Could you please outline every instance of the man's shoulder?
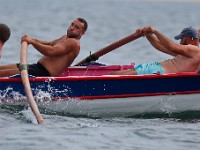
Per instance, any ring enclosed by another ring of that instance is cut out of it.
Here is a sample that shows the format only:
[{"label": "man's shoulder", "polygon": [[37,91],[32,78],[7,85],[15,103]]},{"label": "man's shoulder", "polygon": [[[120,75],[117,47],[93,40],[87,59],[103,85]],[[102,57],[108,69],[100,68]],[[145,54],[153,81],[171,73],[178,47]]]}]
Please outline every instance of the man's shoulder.
[{"label": "man's shoulder", "polygon": [[68,43],[70,43],[74,45],[75,43],[75,45],[79,45],[80,43],[80,41],[74,38],[69,38],[65,41]]},{"label": "man's shoulder", "polygon": [[64,45],[72,49],[80,49],[80,41],[74,38],[70,38],[66,39],[66,41],[64,43]]},{"label": "man's shoulder", "polygon": [[70,43],[79,43],[79,40],[78,40],[74,38],[68,38],[64,41]]}]

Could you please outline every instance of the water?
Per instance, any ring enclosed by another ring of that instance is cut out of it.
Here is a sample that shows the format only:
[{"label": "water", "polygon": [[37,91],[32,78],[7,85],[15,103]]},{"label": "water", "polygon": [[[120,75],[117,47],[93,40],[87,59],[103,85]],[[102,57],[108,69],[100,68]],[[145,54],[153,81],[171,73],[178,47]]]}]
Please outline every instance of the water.
[{"label": "water", "polygon": [[[68,26],[72,20],[78,17],[84,17],[88,22],[89,26],[88,30],[81,40],[81,52],[74,64],[89,55],[90,51],[94,52],[134,32],[137,28],[142,27],[147,25],[151,25],[163,33],[171,39],[185,27],[191,25],[197,28],[200,28],[200,17],[199,4],[191,1],[181,2],[155,1],[118,0],[56,0],[27,0],[0,0],[0,21],[9,25],[11,29],[12,33],[10,40],[6,43],[0,64],[14,63],[19,62],[20,43],[20,39],[22,35],[26,34],[36,38],[49,41],[54,39],[65,33]],[[200,140],[199,119],[192,120],[188,121],[177,118],[124,118],[96,119],[75,117],[54,115],[43,114],[46,121],[46,125],[37,125],[35,119],[30,110],[26,110],[17,112],[4,108],[0,108],[0,149],[8,150],[43,149],[75,149],[80,150],[99,149],[106,149],[110,150],[114,149],[127,150],[139,149],[142,150],[168,149],[173,150],[185,150],[192,149],[196,150],[200,148]],[[137,40],[109,53],[98,60],[106,64],[130,64],[131,62],[140,63],[154,60],[161,61],[171,57],[154,50],[144,37]],[[32,63],[36,62],[42,55],[29,45],[28,62]]]}]

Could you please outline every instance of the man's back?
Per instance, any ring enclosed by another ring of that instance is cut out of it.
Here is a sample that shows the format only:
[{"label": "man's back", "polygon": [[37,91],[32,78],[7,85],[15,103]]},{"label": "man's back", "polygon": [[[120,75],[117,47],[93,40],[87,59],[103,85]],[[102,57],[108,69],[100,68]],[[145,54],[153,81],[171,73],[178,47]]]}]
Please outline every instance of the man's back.
[{"label": "man's back", "polygon": [[165,71],[165,73],[170,73],[187,72],[193,72],[198,70],[199,62],[200,64],[200,59],[198,60],[193,58],[189,58],[184,56],[179,55],[177,56],[176,57],[172,59],[166,60],[160,63],[163,67]]}]

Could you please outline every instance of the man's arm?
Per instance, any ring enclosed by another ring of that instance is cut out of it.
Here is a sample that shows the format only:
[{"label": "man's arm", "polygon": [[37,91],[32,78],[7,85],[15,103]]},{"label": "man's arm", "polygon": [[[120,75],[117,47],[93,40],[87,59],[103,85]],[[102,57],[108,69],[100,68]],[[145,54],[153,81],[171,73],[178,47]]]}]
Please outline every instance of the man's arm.
[{"label": "man's arm", "polygon": [[34,47],[41,53],[46,56],[52,57],[53,55],[53,57],[56,56],[60,56],[70,53],[72,50],[77,49],[78,49],[79,45],[78,47],[77,41],[76,43],[73,39],[67,39],[66,42],[59,44],[53,45],[55,46],[41,44],[36,42],[34,42],[32,43],[33,47]]},{"label": "man's arm", "polygon": [[160,39],[158,39],[152,34],[147,34],[146,37],[153,47],[162,52],[173,56],[176,56],[177,54],[173,52],[168,50],[159,40]]},{"label": "man's arm", "polygon": [[43,44],[40,42],[38,42],[38,41],[27,36],[23,37],[22,36],[22,41],[26,41],[29,43],[27,44],[32,44],[34,48],[35,48],[41,53],[46,56],[53,57],[65,55],[69,53],[74,50],[75,51],[79,51],[80,47],[79,42],[76,40],[71,38],[67,39],[63,42],[59,44],[56,44],[52,46],[53,45],[47,45]]},{"label": "man's arm", "polygon": [[152,30],[152,31],[157,37],[164,46],[169,50],[174,53],[185,56],[186,57],[192,58],[199,57],[198,55],[200,55],[199,48],[197,46],[191,45],[183,45],[174,43],[174,42],[158,31],[153,29]]},{"label": "man's arm", "polygon": [[36,39],[33,39],[39,43],[46,45],[51,45],[52,46],[58,43],[58,41],[66,37],[66,35],[61,36],[60,38],[50,41],[44,41]]}]

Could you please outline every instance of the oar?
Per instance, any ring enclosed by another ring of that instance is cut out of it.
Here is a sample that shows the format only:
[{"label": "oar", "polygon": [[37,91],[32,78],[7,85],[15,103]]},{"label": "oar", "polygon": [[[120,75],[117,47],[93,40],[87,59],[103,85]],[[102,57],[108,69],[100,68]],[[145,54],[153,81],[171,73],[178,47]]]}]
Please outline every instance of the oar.
[{"label": "oar", "polygon": [[143,35],[141,34],[139,34],[136,32],[124,38],[113,43],[109,45],[104,48],[103,48],[87,57],[75,65],[75,66],[79,66],[79,65],[93,61],[95,61],[99,59],[99,57],[100,57],[108,53],[113,50],[122,46],[125,44],[126,44],[139,38]]},{"label": "oar", "polygon": [[27,56],[27,50],[28,46],[27,42],[23,41],[25,42],[22,42],[21,48],[20,63],[20,68],[22,80],[24,87],[28,102],[31,108],[31,109],[35,116],[37,120],[38,124],[42,124],[46,122],[45,121],[40,113],[37,105],[34,99],[30,85],[27,69],[27,62],[26,64]]}]

